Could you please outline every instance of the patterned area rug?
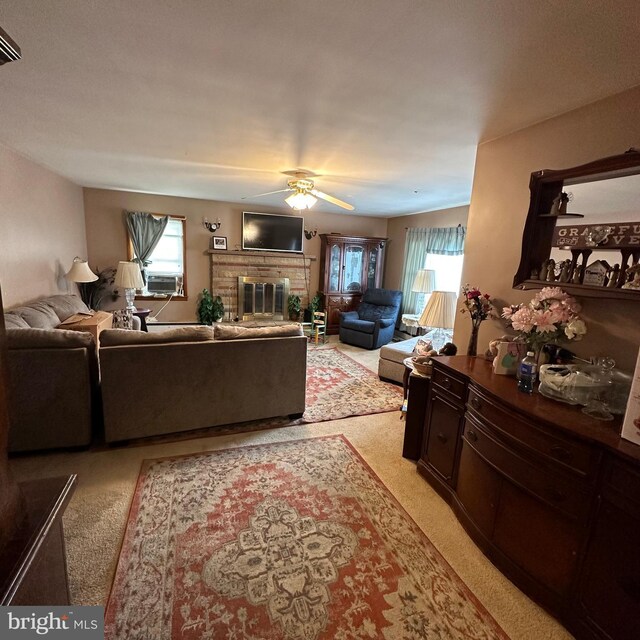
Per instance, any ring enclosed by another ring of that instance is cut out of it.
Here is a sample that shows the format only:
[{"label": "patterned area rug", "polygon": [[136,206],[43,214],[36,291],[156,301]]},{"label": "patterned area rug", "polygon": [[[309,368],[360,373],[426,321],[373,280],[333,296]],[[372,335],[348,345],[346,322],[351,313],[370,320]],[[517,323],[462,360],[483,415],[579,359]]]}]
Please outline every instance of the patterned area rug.
[{"label": "patterned area rug", "polygon": [[335,348],[311,348],[308,353],[306,395],[306,410],[300,422],[309,423],[338,419],[351,416],[372,414],[399,410],[402,404],[403,395],[401,387],[382,381],[370,370]]},{"label": "patterned area rug", "polygon": [[107,640],[155,639],[344,640],[371,638],[398,639],[507,639],[503,631],[455,573],[343,435],[237,448],[183,457],[144,461],[136,490],[105,619]]}]

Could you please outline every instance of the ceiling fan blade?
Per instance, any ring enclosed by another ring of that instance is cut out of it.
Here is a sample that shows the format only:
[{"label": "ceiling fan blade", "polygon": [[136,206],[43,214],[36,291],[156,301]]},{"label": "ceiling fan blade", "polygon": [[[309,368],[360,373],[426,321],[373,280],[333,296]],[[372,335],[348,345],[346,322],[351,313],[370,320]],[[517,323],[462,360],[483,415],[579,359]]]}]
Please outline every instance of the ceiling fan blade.
[{"label": "ceiling fan blade", "polygon": [[316,189],[311,189],[310,193],[315,196],[325,200],[342,208],[353,211],[355,207],[347,203],[334,197],[324,193]]},{"label": "ceiling fan blade", "polygon": [[245,199],[258,197],[275,194],[283,192],[286,192],[293,191],[293,189],[289,188],[285,189],[283,189],[275,191],[258,194],[253,195],[240,198],[243,200]]}]

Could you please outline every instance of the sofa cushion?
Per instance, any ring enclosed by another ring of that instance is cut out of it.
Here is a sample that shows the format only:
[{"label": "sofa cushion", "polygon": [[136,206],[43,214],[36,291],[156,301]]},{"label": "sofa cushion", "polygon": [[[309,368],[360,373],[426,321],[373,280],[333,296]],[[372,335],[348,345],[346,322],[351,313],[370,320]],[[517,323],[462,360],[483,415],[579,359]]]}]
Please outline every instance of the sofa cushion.
[{"label": "sofa cushion", "polygon": [[94,348],[95,344],[91,333],[83,331],[30,328],[22,328],[20,329],[7,329],[7,344],[9,349],[31,349],[44,348],[48,349],[81,348]]},{"label": "sofa cushion", "polygon": [[350,315],[349,317],[343,316],[341,323],[341,328],[350,329],[364,333],[373,334],[375,327],[375,322],[352,317]]},{"label": "sofa cushion", "polygon": [[50,306],[56,314],[60,322],[62,322],[71,316],[77,313],[88,313],[91,311],[79,296],[67,294],[65,295],[57,295],[42,299],[41,302],[43,302]]},{"label": "sofa cushion", "polygon": [[214,330],[215,340],[228,340],[260,338],[299,336],[304,335],[302,326],[299,324],[292,324],[257,327],[247,327],[235,325],[216,324]]},{"label": "sofa cushion", "polygon": [[213,333],[211,327],[207,326],[192,326],[169,329],[165,331],[148,333],[143,331],[139,331],[123,329],[111,329],[103,330],[100,334],[100,346],[138,345],[172,343],[181,342],[198,342],[209,341],[213,339]]},{"label": "sofa cushion", "polygon": [[15,313],[11,312],[7,312],[4,316],[5,325],[6,329],[30,328],[29,327],[28,323],[19,315]]},{"label": "sofa cushion", "polygon": [[53,329],[58,326],[60,320],[52,307],[43,299],[28,305],[12,309],[12,313],[16,314],[23,318],[30,328],[49,329]]}]

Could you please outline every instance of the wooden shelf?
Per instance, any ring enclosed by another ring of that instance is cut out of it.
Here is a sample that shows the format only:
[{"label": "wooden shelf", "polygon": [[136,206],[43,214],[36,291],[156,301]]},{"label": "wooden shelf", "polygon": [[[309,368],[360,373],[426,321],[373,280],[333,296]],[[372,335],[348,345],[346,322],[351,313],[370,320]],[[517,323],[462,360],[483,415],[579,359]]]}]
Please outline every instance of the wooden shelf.
[{"label": "wooden shelf", "polygon": [[559,287],[564,291],[574,296],[590,298],[601,298],[631,300],[640,300],[640,290],[602,287],[561,282],[551,282],[529,279],[514,287],[515,289],[526,290],[530,290],[541,289],[545,287]]}]

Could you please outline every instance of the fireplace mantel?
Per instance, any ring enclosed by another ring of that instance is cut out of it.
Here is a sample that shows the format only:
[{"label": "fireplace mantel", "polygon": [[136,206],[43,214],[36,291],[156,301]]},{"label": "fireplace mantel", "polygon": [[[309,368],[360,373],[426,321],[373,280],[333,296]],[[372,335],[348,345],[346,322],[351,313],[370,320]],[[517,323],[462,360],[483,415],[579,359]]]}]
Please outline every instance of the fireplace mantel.
[{"label": "fireplace mantel", "polygon": [[215,255],[222,257],[226,255],[234,255],[258,257],[274,257],[284,259],[304,259],[312,261],[316,261],[318,257],[299,253],[278,252],[264,251],[238,250],[208,250],[207,253],[212,257]]}]

